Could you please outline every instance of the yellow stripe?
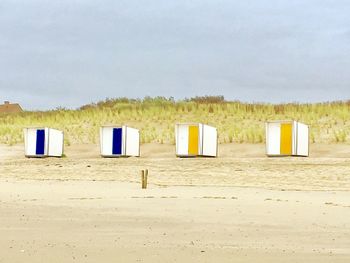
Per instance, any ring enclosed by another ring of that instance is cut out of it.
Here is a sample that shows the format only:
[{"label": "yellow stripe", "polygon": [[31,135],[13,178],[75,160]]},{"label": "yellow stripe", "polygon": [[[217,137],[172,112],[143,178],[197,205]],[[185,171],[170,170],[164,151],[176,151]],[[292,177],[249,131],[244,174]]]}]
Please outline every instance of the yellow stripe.
[{"label": "yellow stripe", "polygon": [[282,155],[292,155],[292,125],[291,123],[287,123],[285,124],[281,124],[281,138],[280,147],[280,151]]},{"label": "yellow stripe", "polygon": [[198,126],[189,126],[189,138],[188,147],[188,151],[190,155],[198,155],[198,144],[199,130]]}]

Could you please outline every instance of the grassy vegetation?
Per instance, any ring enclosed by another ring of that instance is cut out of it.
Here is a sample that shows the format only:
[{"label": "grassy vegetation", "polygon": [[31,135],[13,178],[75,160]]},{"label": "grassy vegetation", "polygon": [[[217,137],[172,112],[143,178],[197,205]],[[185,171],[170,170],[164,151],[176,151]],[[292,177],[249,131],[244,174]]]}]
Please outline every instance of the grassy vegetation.
[{"label": "grassy vegetation", "polygon": [[280,120],[290,119],[299,120],[311,126],[311,142],[330,143],[350,143],[350,101],[310,104],[282,104],[278,105],[268,104],[252,104],[235,101],[225,101],[222,96],[208,96],[176,101],[172,98],[157,97],[153,98],[147,97],[143,99],[129,99],[125,98],[109,99],[93,104],[86,105],[76,110],[71,110],[60,108],[55,110],[42,112],[25,112],[18,114],[0,114],[0,143],[13,145],[23,141],[22,128],[29,126],[47,126],[64,130],[66,145],[85,143],[98,143],[99,133],[99,126],[106,124],[125,124],[141,129],[141,143],[155,142],[162,143],[174,143],[174,124],[178,122],[203,122],[217,127],[219,134],[219,143],[235,142],[240,143],[263,143],[265,134],[264,125],[266,120]]}]

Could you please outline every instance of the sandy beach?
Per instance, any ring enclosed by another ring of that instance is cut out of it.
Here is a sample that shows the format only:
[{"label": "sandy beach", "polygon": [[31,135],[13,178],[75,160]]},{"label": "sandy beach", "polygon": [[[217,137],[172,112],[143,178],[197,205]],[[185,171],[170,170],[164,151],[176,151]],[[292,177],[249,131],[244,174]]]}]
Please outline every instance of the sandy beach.
[{"label": "sandy beach", "polygon": [[[234,144],[220,145],[219,158],[176,159],[172,145],[150,144],[142,146],[142,158],[100,159],[98,145],[79,145],[66,148],[66,158],[26,159],[23,155],[23,145],[9,146],[0,146],[0,262],[350,262],[350,145],[311,145],[311,156],[307,158],[268,158],[264,156],[264,145]],[[149,187],[145,190],[140,189],[140,169],[149,169]]]}]

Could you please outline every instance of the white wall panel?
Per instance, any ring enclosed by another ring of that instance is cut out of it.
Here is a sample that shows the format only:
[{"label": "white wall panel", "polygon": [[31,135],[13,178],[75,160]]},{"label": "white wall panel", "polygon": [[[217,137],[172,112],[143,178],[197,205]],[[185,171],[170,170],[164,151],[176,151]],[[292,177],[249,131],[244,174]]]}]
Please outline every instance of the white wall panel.
[{"label": "white wall panel", "polygon": [[198,153],[199,155],[203,155],[203,137],[204,125],[202,124],[198,124],[198,129],[199,133],[198,138],[199,141],[198,146]]},{"label": "white wall panel", "polygon": [[104,156],[112,156],[113,144],[113,127],[102,127],[100,130],[101,134],[100,133],[100,137],[101,155]]},{"label": "white wall panel", "polygon": [[36,154],[36,134],[37,129],[29,128],[25,128],[27,129],[24,129],[25,149],[25,155],[28,156],[35,156]]},{"label": "white wall panel", "polygon": [[64,137],[63,132],[58,130],[52,129],[48,129],[48,137],[46,140],[48,144],[48,156],[59,157],[61,157],[63,154]]},{"label": "white wall panel", "polygon": [[128,156],[139,156],[140,150],[139,145],[140,147],[139,130],[133,128],[127,127],[126,128],[126,150],[125,154]]},{"label": "white wall panel", "polygon": [[308,156],[309,154],[309,128],[307,125],[300,123],[298,123],[297,134],[297,150],[296,154],[300,156]]},{"label": "white wall panel", "polygon": [[44,128],[45,132],[45,143],[44,141],[45,145],[44,150],[44,155],[47,156],[48,156],[49,152],[48,154],[49,140],[49,128]]},{"label": "white wall panel", "polygon": [[292,155],[296,155],[297,153],[297,149],[298,133],[298,122],[294,121],[292,123]]},{"label": "white wall panel", "polygon": [[279,155],[280,153],[280,144],[281,132],[280,123],[272,123],[272,122],[266,124],[266,147],[267,155]]},{"label": "white wall panel", "polygon": [[217,129],[214,127],[209,126],[207,125],[203,125],[203,138],[202,143],[203,141],[202,150],[202,155],[205,156],[211,156],[215,157],[217,154]]},{"label": "white wall panel", "polygon": [[176,154],[179,155],[188,155],[188,149],[189,131],[189,125],[185,124],[179,124],[177,125],[176,126]]}]

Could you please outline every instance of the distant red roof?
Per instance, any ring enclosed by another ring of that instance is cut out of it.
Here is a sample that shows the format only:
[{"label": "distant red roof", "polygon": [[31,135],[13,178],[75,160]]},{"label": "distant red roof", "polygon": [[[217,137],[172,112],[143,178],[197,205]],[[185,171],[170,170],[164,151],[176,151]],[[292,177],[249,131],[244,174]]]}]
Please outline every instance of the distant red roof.
[{"label": "distant red roof", "polygon": [[19,104],[15,103],[10,103],[9,101],[5,101],[4,104],[0,104],[0,113],[15,113],[22,112],[23,110]]}]

